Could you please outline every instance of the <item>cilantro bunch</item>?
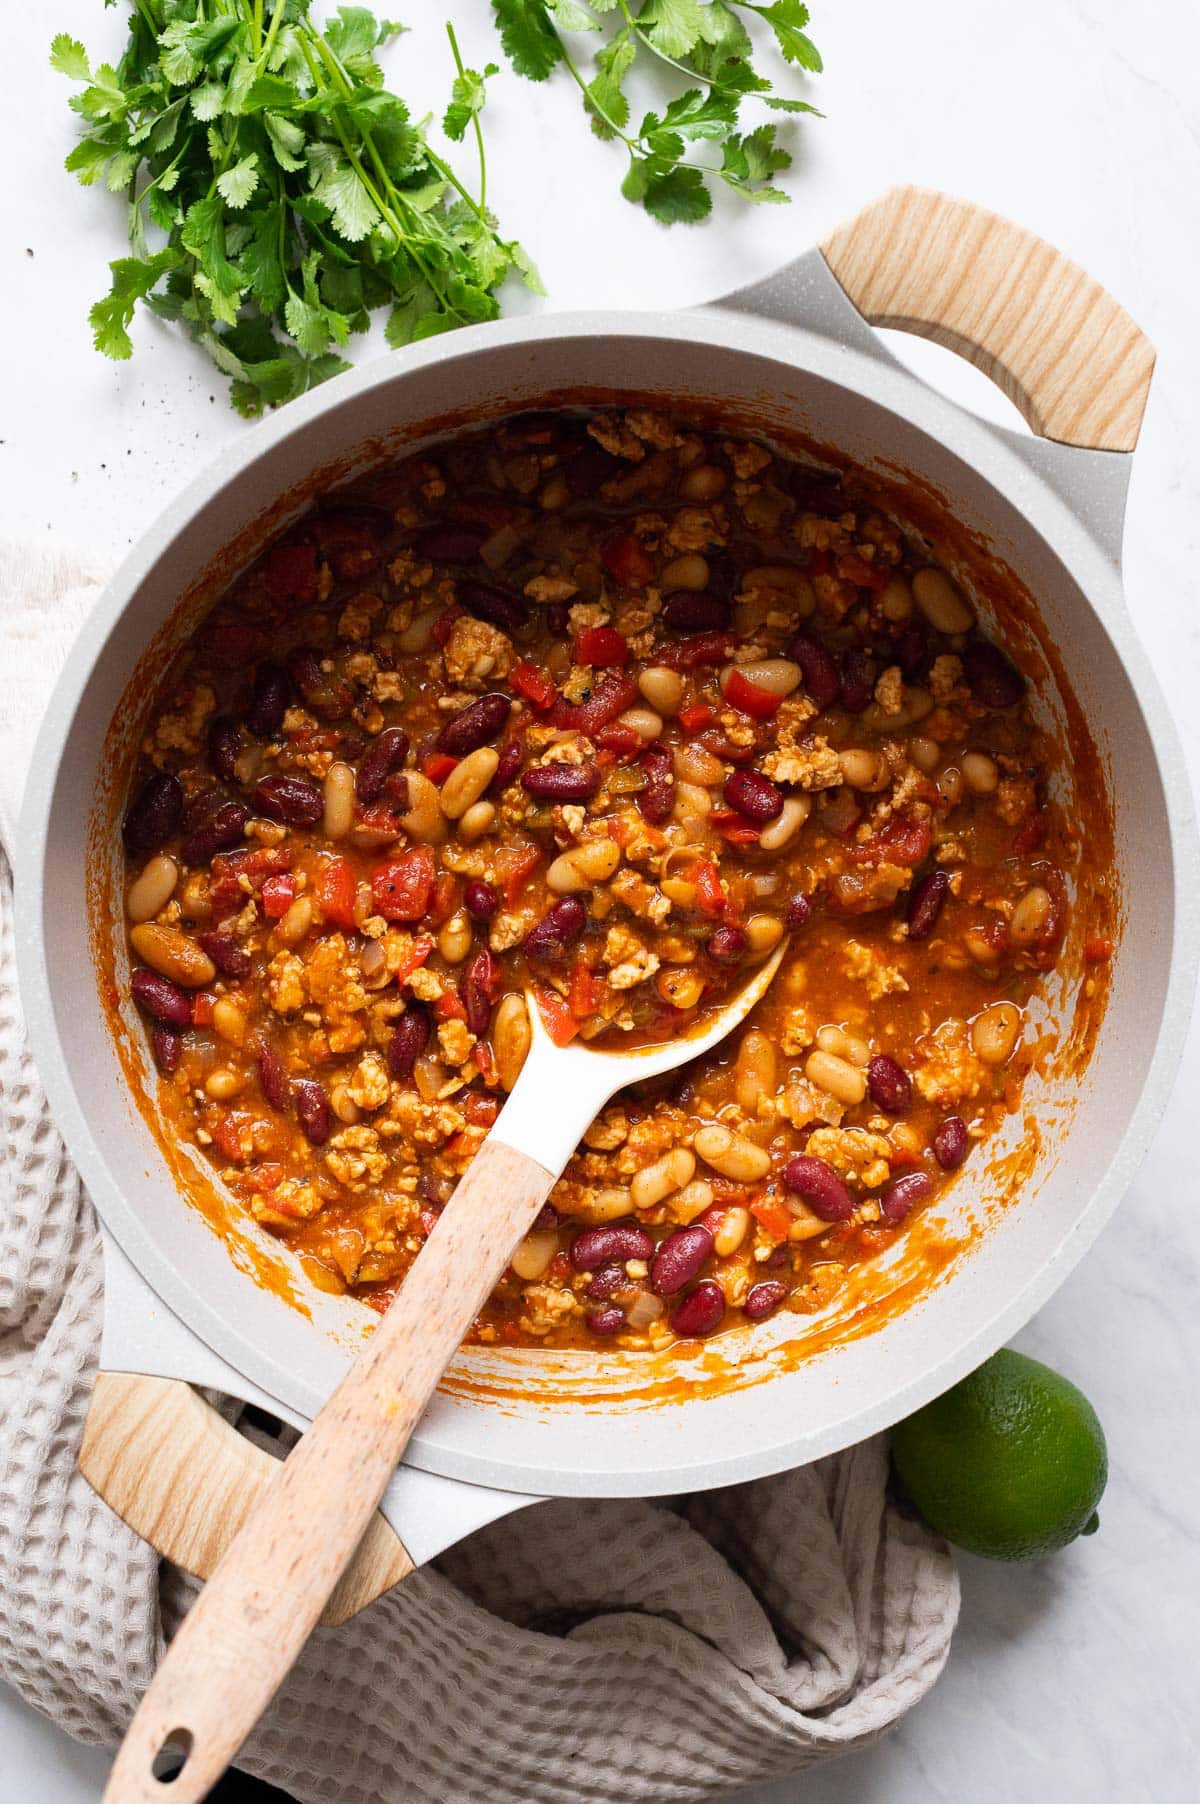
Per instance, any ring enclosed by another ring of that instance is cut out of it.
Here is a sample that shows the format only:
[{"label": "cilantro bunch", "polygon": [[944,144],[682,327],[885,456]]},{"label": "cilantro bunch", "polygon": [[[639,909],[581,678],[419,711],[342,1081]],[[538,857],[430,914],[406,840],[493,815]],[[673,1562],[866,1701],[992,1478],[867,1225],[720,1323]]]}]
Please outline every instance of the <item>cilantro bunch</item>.
[{"label": "cilantro bunch", "polygon": [[89,314],[97,349],[116,359],[132,354],[128,328],[139,301],[161,317],[182,321],[232,382],[231,399],[242,414],[258,414],[348,367],[340,352],[380,306],[389,306],[386,339],[396,346],[499,313],[496,290],[514,269],[535,289],[537,276],[519,244],[502,238],[486,205],[486,167],[479,118],[492,65],[480,72],[464,68],[451,26],[447,26],[457,72],[442,129],[457,141],[472,127],[479,156],[479,194],[474,197],[434,149],[402,100],[386,90],[375,52],[399,27],[358,6],[343,6],[321,32],[301,0],[133,0],[128,44],[118,65],[92,67],[83,45],[63,33],[53,40],[51,65],[84,87],[70,102],[86,128],[65,164],[87,186],[99,181],[127,195],[130,255],[111,264],[112,288]]},{"label": "cilantro bunch", "polygon": [[[711,182],[720,181],[750,201],[780,203],[788,198],[771,179],[793,159],[776,141],[776,126],[768,122],[743,135],[738,129],[740,106],[749,97],[775,112],[816,114],[817,109],[803,100],[775,94],[771,81],[756,68],[747,17],[769,28],[785,61],[811,74],[822,71],[821,57],[805,32],[810,13],[801,0],[772,0],[766,5],[744,0],[563,0],[491,0],[505,51],[519,75],[542,82],[561,64],[580,88],[593,131],[601,138],[620,140],[630,160],[621,191],[663,223],[700,221],[712,211]],[[693,83],[660,113],[647,112],[635,130],[630,129],[631,107],[623,88],[630,73],[643,64],[669,67]],[[583,32],[600,36],[590,80],[581,72],[567,38]],[[706,142],[719,152],[720,161],[689,161],[688,150]]]}]

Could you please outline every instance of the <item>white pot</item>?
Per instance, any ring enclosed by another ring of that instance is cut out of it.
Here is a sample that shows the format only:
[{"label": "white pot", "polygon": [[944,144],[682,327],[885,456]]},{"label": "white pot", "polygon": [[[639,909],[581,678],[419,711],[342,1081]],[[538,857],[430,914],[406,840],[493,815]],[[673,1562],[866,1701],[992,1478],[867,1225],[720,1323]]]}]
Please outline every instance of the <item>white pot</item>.
[{"label": "white pot", "polygon": [[[104,901],[120,862],[110,818],[127,771],[113,762],[109,723],[123,706],[128,746],[149,696],[139,660],[161,661],[228,578],[306,500],[319,473],[350,473],[420,440],[457,415],[484,419],[565,393],[725,408],[766,432],[801,432],[882,476],[913,471],[1030,591],[1095,736],[1113,809],[1121,922],[1106,1013],[1082,1084],[1063,1057],[1029,1079],[1022,1104],[1041,1132],[1015,1202],[998,1207],[1003,1174],[994,1157],[972,1158],[924,1233],[950,1218],[979,1224],[970,1246],[912,1304],[856,1319],[855,1310],[904,1283],[906,1249],[862,1271],[826,1320],[789,1315],[720,1337],[693,1357],[471,1349],[461,1355],[407,1451],[410,1468],[500,1490],[495,1497],[408,1478],[387,1509],[418,1560],[523,1494],[654,1494],[727,1484],[806,1462],[891,1424],[974,1368],[1028,1319],[1083,1254],[1128,1186],[1163,1109],[1190,1011],[1197,950],[1197,856],[1190,797],[1175,733],[1130,621],[1118,564],[1128,451],[1086,449],[993,428],[931,391],[890,357],[815,249],[759,287],[693,312],[576,314],[493,324],[441,337],[337,379],[247,432],[169,508],[127,559],[86,626],[55,691],[36,749],[19,835],[19,969],[34,1051],[57,1120],[112,1240],[105,1365],[217,1383],[303,1424],[336,1384],[371,1318],[357,1301],[314,1294],[300,1277],[310,1316],[255,1283],[178,1191],[159,1146],[132,1100],[97,990],[93,935],[122,937]],[[1152,359],[1131,321],[1064,259],[990,215],[900,190],[834,238],[825,251],[871,316],[937,333],[1003,376],[1034,418],[1090,444],[1132,443]],[[1102,419],[1095,394],[1115,393],[1140,356],[1121,420]],[[1107,315],[1096,333],[1064,302],[1064,281]],[[1061,719],[1062,701],[1047,675],[1045,706]],[[1117,355],[1115,317],[1135,334]],[[1025,1130],[1014,1117],[1003,1145],[1011,1150]],[[1074,795],[1082,815],[1103,798]],[[271,1259],[290,1259],[263,1235]]]}]

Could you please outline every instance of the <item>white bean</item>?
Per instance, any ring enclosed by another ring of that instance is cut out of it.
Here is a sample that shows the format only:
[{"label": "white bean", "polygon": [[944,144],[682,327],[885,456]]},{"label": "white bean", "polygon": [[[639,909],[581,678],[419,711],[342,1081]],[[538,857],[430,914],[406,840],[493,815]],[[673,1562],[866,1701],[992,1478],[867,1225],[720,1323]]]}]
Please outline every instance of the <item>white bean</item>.
[{"label": "white bean", "polygon": [[931,566],[918,571],[912,579],[912,594],[920,611],[935,629],[949,636],[967,632],[974,623],[975,615],[959,589],[941,569]]},{"label": "white bean", "polygon": [[150,858],[128,890],[126,898],[126,911],[129,919],[136,924],[151,921],[166,905],[176,889],[179,872],[175,860],[165,853]]},{"label": "white bean", "polygon": [[[459,820],[474,803],[480,800],[495,774],[499,764],[499,755],[491,746],[482,746],[463,757],[443,782],[438,799],[441,811],[449,820]],[[412,776],[409,772],[408,780],[411,786]]]}]

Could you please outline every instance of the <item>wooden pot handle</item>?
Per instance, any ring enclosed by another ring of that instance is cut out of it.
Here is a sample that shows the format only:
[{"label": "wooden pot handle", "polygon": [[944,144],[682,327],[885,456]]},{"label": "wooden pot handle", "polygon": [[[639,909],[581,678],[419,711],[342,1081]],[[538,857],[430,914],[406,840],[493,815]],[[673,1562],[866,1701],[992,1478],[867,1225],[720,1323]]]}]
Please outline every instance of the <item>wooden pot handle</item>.
[{"label": "wooden pot handle", "polygon": [[1106,290],[1080,267],[1036,235],[979,206],[918,186],[892,188],[832,233],[820,247],[830,269],[860,313],[873,325],[902,329],[934,340],[968,358],[1008,394],[1037,435],[1087,449],[1129,452],[1136,446],[1155,360],[1153,344]]},{"label": "wooden pot handle", "polygon": [[330,1399],[246,1513],[246,1520],[164,1655],[121,1746],[104,1795],[105,1804],[152,1804],[164,1796],[153,1767],[165,1749],[178,1748],[186,1758],[171,1785],[170,1804],[201,1804],[282,1682],[354,1553],[438,1380],[553,1186],[556,1174],[494,1137],[484,1142],[426,1241],[396,1299]]},{"label": "wooden pot handle", "polygon": [[[208,1579],[252,1509],[281,1469],[279,1461],[244,1437],[185,1382],[173,1379],[102,1371],[97,1373],[78,1461],[83,1476],[118,1515],[163,1556],[197,1577]],[[343,1623],[414,1570],[413,1561],[389,1524],[377,1513],[319,1620],[328,1626]]]}]

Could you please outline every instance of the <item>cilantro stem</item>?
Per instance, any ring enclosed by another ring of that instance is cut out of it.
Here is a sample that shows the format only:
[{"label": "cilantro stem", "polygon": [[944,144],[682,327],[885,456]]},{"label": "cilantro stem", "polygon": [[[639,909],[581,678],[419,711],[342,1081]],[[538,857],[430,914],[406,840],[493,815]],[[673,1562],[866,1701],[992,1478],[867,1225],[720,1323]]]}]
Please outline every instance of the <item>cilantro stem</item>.
[{"label": "cilantro stem", "polygon": [[[482,131],[477,111],[471,114],[478,155],[480,178],[478,212],[482,218],[486,208],[486,157]],[[459,78],[465,78],[465,67],[459,49],[453,23],[447,19],[446,29]],[[449,169],[443,166],[445,172],[460,192],[465,193]]]},{"label": "cilantro stem", "polygon": [[586,107],[592,108],[614,134],[626,145],[632,158],[642,153],[638,150],[638,141],[628,136],[595,99],[572,58],[560,34],[556,34],[559,38],[562,60],[584,97]]}]

